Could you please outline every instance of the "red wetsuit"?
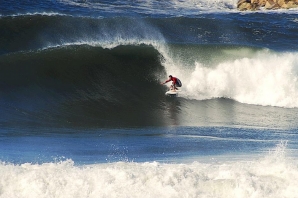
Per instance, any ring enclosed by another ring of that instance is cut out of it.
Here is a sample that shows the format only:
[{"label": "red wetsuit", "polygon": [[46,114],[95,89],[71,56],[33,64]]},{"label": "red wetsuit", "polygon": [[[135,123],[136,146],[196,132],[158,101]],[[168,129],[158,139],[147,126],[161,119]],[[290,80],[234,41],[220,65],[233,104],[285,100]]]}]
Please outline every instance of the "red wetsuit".
[{"label": "red wetsuit", "polygon": [[166,83],[170,81],[173,81],[174,86],[175,85],[177,81],[177,78],[175,77],[170,77],[170,79],[166,81]]}]

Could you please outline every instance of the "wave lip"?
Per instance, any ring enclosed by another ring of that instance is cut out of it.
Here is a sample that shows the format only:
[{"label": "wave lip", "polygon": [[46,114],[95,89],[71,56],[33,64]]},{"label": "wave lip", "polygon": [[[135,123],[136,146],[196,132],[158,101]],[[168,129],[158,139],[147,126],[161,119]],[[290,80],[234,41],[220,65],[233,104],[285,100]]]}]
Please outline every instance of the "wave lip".
[{"label": "wave lip", "polygon": [[4,18],[13,17],[19,17],[34,16],[72,16],[68,14],[58,13],[60,12],[55,12],[51,11],[49,12],[43,11],[45,12],[34,12],[18,13],[14,14],[2,15],[0,13],[0,19],[2,16],[2,18],[6,17]]},{"label": "wave lip", "polygon": [[159,30],[147,21],[140,18],[126,18],[120,17],[108,19],[85,17],[73,17],[68,15],[58,14],[39,14],[27,15],[22,15],[14,17],[6,17],[0,18],[1,39],[0,46],[0,54],[12,53],[22,51],[28,51],[44,49],[55,47],[83,44],[95,46],[100,46],[106,48],[113,48],[122,45],[139,45],[143,44],[150,45],[157,47],[166,42],[165,39]]}]

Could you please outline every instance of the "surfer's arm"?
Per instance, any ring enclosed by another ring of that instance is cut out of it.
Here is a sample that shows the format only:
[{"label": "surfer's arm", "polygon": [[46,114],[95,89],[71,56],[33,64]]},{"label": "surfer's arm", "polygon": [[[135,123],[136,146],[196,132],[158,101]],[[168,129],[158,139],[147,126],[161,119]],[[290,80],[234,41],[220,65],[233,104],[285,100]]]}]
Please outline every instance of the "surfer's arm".
[{"label": "surfer's arm", "polygon": [[167,80],[164,82],[160,84],[164,84],[172,80],[170,79],[168,80]]}]

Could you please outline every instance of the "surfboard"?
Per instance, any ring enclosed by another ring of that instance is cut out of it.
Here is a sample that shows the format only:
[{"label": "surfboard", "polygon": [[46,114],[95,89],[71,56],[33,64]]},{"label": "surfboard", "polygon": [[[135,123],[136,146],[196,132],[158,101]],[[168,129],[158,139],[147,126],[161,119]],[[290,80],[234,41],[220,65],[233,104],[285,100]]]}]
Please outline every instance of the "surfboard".
[{"label": "surfboard", "polygon": [[175,90],[177,91],[170,90],[166,92],[165,95],[172,96],[178,96],[178,93],[182,90]]}]

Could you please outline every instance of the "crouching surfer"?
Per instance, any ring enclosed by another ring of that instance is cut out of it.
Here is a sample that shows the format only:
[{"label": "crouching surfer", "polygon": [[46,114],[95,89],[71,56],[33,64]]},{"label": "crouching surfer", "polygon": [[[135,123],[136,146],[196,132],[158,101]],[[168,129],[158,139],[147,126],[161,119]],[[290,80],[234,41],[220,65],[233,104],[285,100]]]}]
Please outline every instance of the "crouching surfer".
[{"label": "crouching surfer", "polygon": [[170,90],[175,91],[179,89],[176,87],[181,87],[182,85],[181,81],[176,77],[174,77],[171,75],[169,75],[169,79],[167,80],[163,83],[160,84],[164,84],[170,81],[172,81],[172,86],[171,84]]}]

